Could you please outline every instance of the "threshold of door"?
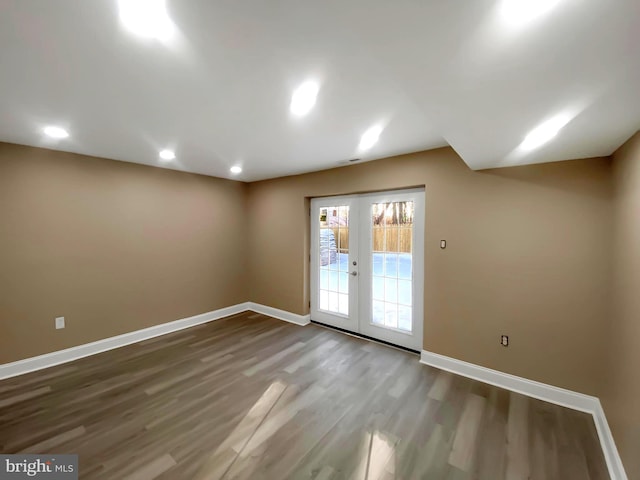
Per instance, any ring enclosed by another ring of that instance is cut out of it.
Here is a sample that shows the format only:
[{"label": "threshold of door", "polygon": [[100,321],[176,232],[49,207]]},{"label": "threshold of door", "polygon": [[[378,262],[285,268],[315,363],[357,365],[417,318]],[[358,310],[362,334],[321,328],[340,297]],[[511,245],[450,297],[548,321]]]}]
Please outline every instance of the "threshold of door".
[{"label": "threshold of door", "polygon": [[389,342],[365,335],[330,325],[310,319],[311,323],[349,335],[385,345],[394,348],[407,352],[416,354],[420,356],[420,351],[412,349]]}]

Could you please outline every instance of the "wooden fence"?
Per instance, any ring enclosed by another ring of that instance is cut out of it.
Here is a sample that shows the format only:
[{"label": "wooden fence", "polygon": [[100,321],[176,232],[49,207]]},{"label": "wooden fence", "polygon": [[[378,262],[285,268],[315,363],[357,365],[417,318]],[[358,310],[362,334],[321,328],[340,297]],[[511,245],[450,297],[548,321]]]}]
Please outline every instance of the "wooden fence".
[{"label": "wooden fence", "polygon": [[[412,253],[412,229],[413,225],[409,224],[410,225],[378,226],[373,226],[373,251],[378,252]],[[348,227],[342,227],[339,229],[336,227],[331,227],[334,233],[337,248],[340,253],[348,253],[349,231]]]},{"label": "wooden fence", "polygon": [[338,230],[338,227],[331,227],[332,232],[333,231],[336,243],[337,249],[339,253],[348,253],[349,237],[349,227],[340,227]]}]

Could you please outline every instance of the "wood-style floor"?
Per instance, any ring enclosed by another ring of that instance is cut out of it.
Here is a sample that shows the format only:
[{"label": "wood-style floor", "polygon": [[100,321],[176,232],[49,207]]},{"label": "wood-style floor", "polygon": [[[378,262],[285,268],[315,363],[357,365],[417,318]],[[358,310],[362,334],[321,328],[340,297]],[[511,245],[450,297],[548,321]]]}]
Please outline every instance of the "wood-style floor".
[{"label": "wood-style floor", "polygon": [[79,453],[80,479],[287,479],[548,479],[609,479],[592,417],[419,364],[418,356],[317,326],[299,327],[256,314],[246,313],[41,371],[0,382],[0,450],[4,453]]}]

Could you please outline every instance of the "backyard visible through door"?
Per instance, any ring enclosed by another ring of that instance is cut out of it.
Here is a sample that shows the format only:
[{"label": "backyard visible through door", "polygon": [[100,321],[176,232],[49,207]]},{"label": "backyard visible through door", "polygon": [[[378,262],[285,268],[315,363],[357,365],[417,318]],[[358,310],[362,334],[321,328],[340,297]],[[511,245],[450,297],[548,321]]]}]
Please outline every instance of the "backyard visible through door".
[{"label": "backyard visible through door", "polygon": [[407,191],[312,199],[311,285],[312,289],[311,308],[312,320],[360,333],[414,349],[422,346],[422,251],[423,239],[424,191]]},{"label": "backyard visible through door", "polygon": [[[373,253],[373,322],[404,330],[411,330],[411,289],[412,255],[405,253],[387,253]],[[348,300],[346,296],[348,292],[348,253],[337,253],[332,262],[320,266],[320,284],[322,289],[320,293],[320,306],[322,310],[333,311],[348,314]],[[392,306],[385,308],[385,298],[391,303],[397,300],[402,307],[396,312]]]}]

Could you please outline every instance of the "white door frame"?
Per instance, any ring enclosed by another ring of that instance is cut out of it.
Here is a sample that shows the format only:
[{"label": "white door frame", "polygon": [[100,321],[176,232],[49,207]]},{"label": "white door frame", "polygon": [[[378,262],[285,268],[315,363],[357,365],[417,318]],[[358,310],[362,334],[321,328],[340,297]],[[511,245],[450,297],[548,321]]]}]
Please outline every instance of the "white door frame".
[{"label": "white door frame", "polygon": [[[360,196],[360,226],[359,230],[360,240],[359,252],[360,256],[359,307],[359,333],[371,337],[414,350],[421,351],[423,346],[424,302],[424,238],[425,194],[424,189],[405,189],[407,190],[368,193]],[[407,332],[397,329],[377,325],[372,323],[372,264],[371,260],[373,251],[371,204],[376,203],[400,202],[401,201],[413,201],[415,211],[412,235],[412,332]]]},{"label": "white door frame", "polygon": [[[423,343],[424,305],[424,249],[425,193],[424,188],[380,192],[374,192],[365,194],[315,198],[311,199],[311,243],[310,247],[311,259],[310,273],[311,303],[311,316],[312,320],[415,350],[421,351]],[[372,229],[371,221],[370,208],[371,203],[397,202],[405,200],[413,201],[415,205],[412,245],[412,333],[377,325],[371,323],[372,287]],[[318,216],[321,207],[331,207],[340,205],[349,206],[349,272],[357,275],[349,275],[349,316],[319,310],[319,278],[320,274],[319,261],[320,241]]]},{"label": "white door frame", "polygon": [[[311,246],[310,251],[311,255],[310,282],[311,293],[310,297],[311,305],[311,315],[314,320],[339,328],[357,332],[358,326],[358,309],[359,305],[358,292],[358,266],[352,266],[353,262],[358,263],[358,228],[357,223],[359,219],[358,209],[359,203],[357,195],[340,196],[316,198],[311,200]],[[320,310],[319,291],[319,283],[320,269],[318,264],[320,252],[320,242],[318,214],[322,207],[349,206],[349,256],[348,260],[349,272],[356,272],[356,275],[349,275],[349,316]],[[351,225],[355,226],[352,232]]]}]

